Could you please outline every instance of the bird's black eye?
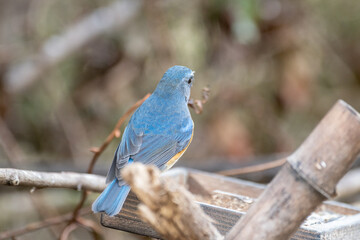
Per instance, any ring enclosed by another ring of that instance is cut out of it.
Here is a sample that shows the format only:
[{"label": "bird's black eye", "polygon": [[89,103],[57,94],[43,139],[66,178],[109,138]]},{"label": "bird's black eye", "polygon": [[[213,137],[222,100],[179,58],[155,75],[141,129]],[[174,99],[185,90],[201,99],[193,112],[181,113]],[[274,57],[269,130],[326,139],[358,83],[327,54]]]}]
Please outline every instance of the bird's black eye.
[{"label": "bird's black eye", "polygon": [[191,84],[192,80],[192,78],[189,78],[188,83],[189,84]]}]

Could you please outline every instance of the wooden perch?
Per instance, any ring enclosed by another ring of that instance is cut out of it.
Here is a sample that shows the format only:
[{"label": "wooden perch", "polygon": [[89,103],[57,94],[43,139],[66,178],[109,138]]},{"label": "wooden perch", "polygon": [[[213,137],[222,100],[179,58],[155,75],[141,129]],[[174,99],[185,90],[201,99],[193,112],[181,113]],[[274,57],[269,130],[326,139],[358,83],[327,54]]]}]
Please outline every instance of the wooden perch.
[{"label": "wooden perch", "polygon": [[354,109],[343,101],[338,101],[294,154],[287,159],[287,162],[261,195],[258,200],[249,210],[245,216],[239,220],[226,237],[227,240],[237,239],[256,240],[265,239],[269,240],[282,239],[288,239],[300,225],[303,221],[324,199],[335,196],[335,188],[337,183],[345,173],[353,162],[360,150],[360,116]]},{"label": "wooden perch", "polygon": [[116,1],[108,6],[100,8],[73,25],[60,34],[52,37],[44,44],[39,52],[25,61],[13,66],[6,72],[4,81],[6,90],[10,92],[16,92],[20,91],[41,77],[45,73],[67,57],[81,49],[81,48],[94,39],[106,33],[124,26],[133,19],[133,18],[139,11],[142,1],[138,0],[127,0],[123,1]]},{"label": "wooden perch", "polygon": [[49,187],[56,188],[68,188],[78,190],[88,190],[96,192],[100,192],[104,190],[106,186],[104,177],[92,174],[83,174],[71,172],[62,172],[58,173],[52,172],[42,172],[23,170],[14,169],[8,168],[0,168],[0,185],[21,186],[25,186],[39,188],[45,188]]},{"label": "wooden perch", "polygon": [[122,170],[122,176],[130,185],[137,196],[143,203],[138,206],[139,213],[143,220],[150,224],[152,227],[166,239],[183,240],[187,239],[198,240],[212,240],[224,239],[221,235],[211,223],[211,219],[201,210],[200,206],[196,203],[194,197],[185,188],[169,178],[160,177],[160,172],[155,166],[145,166],[139,163],[134,163]]}]

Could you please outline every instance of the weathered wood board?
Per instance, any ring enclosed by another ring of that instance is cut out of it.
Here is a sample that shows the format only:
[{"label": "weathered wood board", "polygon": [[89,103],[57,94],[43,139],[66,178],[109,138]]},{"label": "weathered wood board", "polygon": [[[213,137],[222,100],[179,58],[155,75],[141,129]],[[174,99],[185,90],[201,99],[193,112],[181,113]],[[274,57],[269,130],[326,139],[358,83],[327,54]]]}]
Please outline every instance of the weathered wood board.
[{"label": "weathered wood board", "polygon": [[[181,168],[177,168],[166,173],[167,176],[186,186],[196,197],[203,210],[214,220],[214,224],[224,236],[246,212],[247,208],[253,203],[266,186],[260,184],[203,172],[195,170]],[[291,239],[296,240],[313,240],[322,239],[333,240],[337,239],[356,240],[360,239],[360,210],[346,204],[332,201],[326,201],[305,221]],[[161,238],[150,226],[142,222],[136,213],[139,201],[133,193],[130,193],[120,214],[113,217],[102,214],[101,219],[101,223],[103,226],[125,231],[156,238]]]}]

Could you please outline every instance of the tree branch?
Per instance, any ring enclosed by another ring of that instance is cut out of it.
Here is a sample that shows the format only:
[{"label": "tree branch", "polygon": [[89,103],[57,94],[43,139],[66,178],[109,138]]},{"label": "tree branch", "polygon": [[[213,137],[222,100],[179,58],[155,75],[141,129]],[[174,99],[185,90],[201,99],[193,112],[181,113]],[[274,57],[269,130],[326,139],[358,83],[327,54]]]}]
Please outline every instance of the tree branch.
[{"label": "tree branch", "polygon": [[25,170],[21,170],[9,168],[0,168],[0,185],[20,186],[24,186],[40,188],[45,188],[49,187],[56,188],[68,188],[78,190],[88,190],[96,192],[101,192],[105,187],[105,177],[92,174],[85,174],[70,172],[62,172],[58,173],[54,172],[42,172]]}]

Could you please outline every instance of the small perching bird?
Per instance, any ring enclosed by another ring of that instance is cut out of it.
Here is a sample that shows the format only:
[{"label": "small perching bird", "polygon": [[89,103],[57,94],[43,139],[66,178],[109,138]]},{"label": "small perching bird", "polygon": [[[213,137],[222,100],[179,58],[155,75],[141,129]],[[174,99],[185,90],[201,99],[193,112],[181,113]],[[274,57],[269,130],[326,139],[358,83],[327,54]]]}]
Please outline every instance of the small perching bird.
[{"label": "small perching bird", "polygon": [[151,164],[156,166],[161,170],[166,170],[172,167],[175,163],[185,152],[192,140],[194,125],[188,107],[190,92],[194,78],[194,71],[184,66],[173,66],[167,70],[158,84],[156,89],[153,93],[135,112],[132,116],[124,132],[120,143],[116,150],[113,162],[107,176],[106,183],[110,183],[92,205],[93,212],[104,212],[111,216],[115,215],[119,213],[130,190],[130,186],[125,183],[122,178],[120,172],[123,167],[133,162],[140,162],[144,164]]}]

